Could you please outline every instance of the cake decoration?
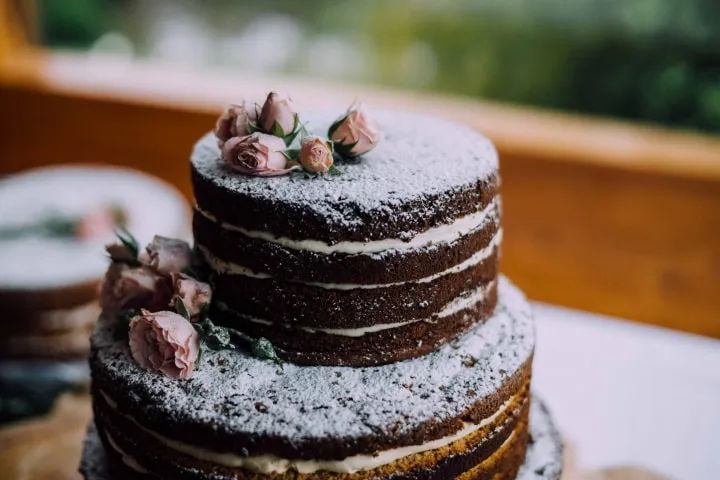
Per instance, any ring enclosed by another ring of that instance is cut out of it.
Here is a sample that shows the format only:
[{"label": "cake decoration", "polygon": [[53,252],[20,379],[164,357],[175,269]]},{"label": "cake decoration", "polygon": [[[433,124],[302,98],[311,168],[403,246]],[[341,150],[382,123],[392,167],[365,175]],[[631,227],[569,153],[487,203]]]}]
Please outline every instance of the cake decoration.
[{"label": "cake decoration", "polygon": [[[163,373],[173,379],[189,379],[201,355],[195,353],[204,345],[213,350],[234,349],[236,343],[243,344],[256,357],[281,363],[271,343],[265,338],[254,338],[235,329],[215,325],[208,317],[213,292],[211,285],[200,280],[195,267],[197,262],[189,245],[181,240],[156,235],[143,252],[139,252],[138,242],[127,230],[120,229],[116,232],[119,242],[105,246],[111,260],[102,287],[100,305],[104,316],[116,321],[115,334],[118,339],[129,339],[134,359],[143,367]],[[193,335],[186,334],[192,328]],[[172,352],[175,360],[170,362]]]},{"label": "cake decoration", "polygon": [[337,119],[330,127],[328,131],[328,136],[335,144],[336,150],[342,155],[346,157],[356,157],[366,153],[373,149],[382,138],[382,133],[379,124],[368,112],[363,104],[355,105],[350,106],[345,115]]},{"label": "cake decoration", "polygon": [[189,379],[194,370],[196,362],[199,356],[199,334],[187,319],[176,313],[168,311],[161,311],[153,313],[143,309],[140,314],[131,319],[129,327],[129,346],[133,359],[144,368],[161,372],[173,379]]},{"label": "cake decoration", "polygon": [[260,176],[273,176],[286,174],[293,170],[300,168],[295,162],[291,161],[282,138],[264,133],[256,132],[243,137],[232,137],[224,143],[222,154],[223,160],[233,169],[244,174]]},{"label": "cake decoration", "polygon": [[224,113],[218,118],[214,132],[217,139],[218,147],[222,149],[226,141],[233,137],[242,137],[248,135],[250,132],[249,126],[250,122],[256,123],[258,115],[256,105],[243,101],[240,105],[233,104],[229,105]]},{"label": "cake decoration", "polygon": [[[351,105],[345,114],[333,122],[328,131],[329,140],[309,133],[295,110],[289,97],[271,91],[262,106],[245,101],[229,105],[217,121],[214,133],[224,163],[239,173],[252,176],[279,176],[295,171],[304,172],[306,178],[317,178],[317,174],[328,173],[335,175],[342,173],[334,164],[334,154],[347,158],[355,158],[372,150],[383,136],[378,123],[367,111],[363,105]],[[299,148],[289,148],[299,135]]]}]

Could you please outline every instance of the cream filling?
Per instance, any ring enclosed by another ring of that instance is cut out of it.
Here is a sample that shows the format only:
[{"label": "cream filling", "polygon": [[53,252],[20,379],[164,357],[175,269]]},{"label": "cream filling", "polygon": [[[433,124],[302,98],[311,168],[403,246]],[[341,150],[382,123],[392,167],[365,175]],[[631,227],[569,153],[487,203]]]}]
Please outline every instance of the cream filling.
[{"label": "cream filling", "polygon": [[[478,288],[468,295],[459,297],[446,304],[441,311],[429,318],[413,319],[401,322],[378,324],[366,327],[350,328],[343,329],[339,328],[324,328],[284,325],[285,327],[296,328],[311,333],[316,333],[320,332],[325,334],[350,337],[361,337],[367,334],[401,327],[422,321],[430,323],[434,323],[439,319],[447,317],[465,309],[469,308],[485,299],[486,296],[495,283],[493,280],[486,285]],[[274,325],[274,322],[247,315],[244,315],[237,312],[232,312],[248,321],[268,326]],[[221,310],[232,311],[224,302],[218,302],[217,305]]]},{"label": "cream filling", "polygon": [[[294,470],[302,474],[307,474],[323,471],[349,474],[364,470],[370,470],[385,465],[414,454],[422,453],[444,447],[469,435],[490,424],[504,412],[517,396],[513,396],[504,403],[494,414],[477,424],[463,422],[463,427],[454,434],[421,444],[396,448],[380,451],[370,455],[354,455],[341,460],[298,460],[286,459],[273,455],[242,456],[232,453],[224,453],[216,452],[170,439],[142,426],[132,416],[124,415],[127,419],[137,426],[142,431],[155,438],[166,447],[202,461],[233,468],[241,468],[264,474],[275,473],[283,473],[289,470]],[[111,409],[117,410],[117,404],[102,391],[99,391]],[[507,442],[513,437],[514,431],[506,441]]]},{"label": "cream filling", "polygon": [[221,221],[215,216],[196,205],[195,210],[209,220],[217,224],[224,229],[241,233],[247,237],[261,240],[295,250],[300,250],[328,254],[337,253],[360,254],[375,253],[393,249],[401,250],[421,247],[437,243],[449,243],[482,227],[496,209],[499,203],[499,197],[496,196],[483,210],[457,219],[453,223],[431,228],[424,232],[418,234],[408,241],[394,238],[364,242],[352,241],[342,241],[334,244],[312,239],[296,240],[285,237],[277,237],[270,232],[255,230],[250,230]]},{"label": "cream filling", "polygon": [[[411,283],[427,283],[447,275],[461,272],[478,264],[492,255],[492,250],[502,242],[502,229],[498,229],[496,234],[487,246],[480,250],[464,261],[452,267],[438,273],[417,280],[382,284],[329,283],[296,281],[294,283],[334,290],[374,289],[383,288]],[[274,278],[270,274],[262,272],[256,272],[241,265],[218,258],[205,247],[198,244],[197,246],[212,269],[219,273],[246,276],[259,279],[267,279]]]},{"label": "cream filling", "polygon": [[109,433],[105,430],[105,435],[109,444],[117,453],[121,455],[122,460],[125,465],[134,470],[142,474],[150,474],[152,473],[140,465],[134,457],[129,455],[122,450],[117,444]]}]

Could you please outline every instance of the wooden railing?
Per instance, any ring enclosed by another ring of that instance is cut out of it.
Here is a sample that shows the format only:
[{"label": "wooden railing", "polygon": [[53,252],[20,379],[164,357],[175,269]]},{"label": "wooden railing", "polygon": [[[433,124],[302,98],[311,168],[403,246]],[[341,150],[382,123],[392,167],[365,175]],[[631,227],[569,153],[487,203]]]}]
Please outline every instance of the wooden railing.
[{"label": "wooden railing", "polygon": [[81,56],[44,54],[5,57],[0,70],[0,104],[4,115],[0,137],[0,175],[42,165],[70,163],[104,163],[131,166],[167,179],[191,198],[187,160],[193,141],[210,128],[223,104],[242,98],[260,98],[270,88],[290,93],[301,108],[343,107],[357,97],[376,107],[426,111],[472,125],[492,138],[500,150],[504,205],[503,270],[534,299],[609,314],[720,338],[720,140],[709,136],[450,97],[420,95],[402,91],[342,86],[311,80],[241,76],[224,72],[203,72],[158,65]]}]

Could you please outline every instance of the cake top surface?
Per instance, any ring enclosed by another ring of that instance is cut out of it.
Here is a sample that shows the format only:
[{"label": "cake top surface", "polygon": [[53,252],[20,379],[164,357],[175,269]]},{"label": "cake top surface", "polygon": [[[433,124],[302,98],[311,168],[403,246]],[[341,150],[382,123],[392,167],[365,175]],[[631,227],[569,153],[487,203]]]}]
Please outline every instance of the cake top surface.
[{"label": "cake top surface", "polygon": [[[141,173],[119,168],[78,166],[37,169],[0,180],[0,231],[25,227],[52,216],[59,216],[78,219],[98,208],[120,208],[127,219],[127,229],[137,236],[142,245],[150,241],[155,234],[174,236],[185,234],[189,231],[187,206],[180,194],[163,182]],[[113,241],[114,236],[110,227],[107,234],[85,240],[69,237],[36,236],[6,237],[0,236],[0,289],[8,290],[53,288],[99,280],[107,268],[108,261],[103,245]]]},{"label": "cake top surface", "polygon": [[[286,364],[282,373],[274,364],[251,357],[239,351],[204,352],[202,362],[190,380],[178,381],[141,369],[130,357],[126,341],[114,341],[110,322],[101,320],[92,338],[94,355],[90,365],[99,387],[113,389],[106,393],[136,414],[166,427],[189,426],[211,434],[267,436],[295,443],[330,438],[349,439],[400,430],[413,431],[425,422],[455,419],[483,398],[495,392],[528,361],[534,347],[534,333],[530,308],[521,292],[504,278],[500,282],[498,306],[494,315],[485,323],[461,338],[424,357],[377,367],[317,367]],[[258,403],[263,405],[262,412],[258,411]]]},{"label": "cake top surface", "polygon": [[[498,157],[493,145],[488,139],[466,126],[424,115],[384,111],[375,114],[385,136],[376,148],[356,160],[337,161],[337,166],[343,173],[339,175],[327,175],[314,179],[307,179],[293,174],[276,177],[254,177],[236,173],[221,161],[220,152],[213,134],[205,135],[195,146],[191,159],[197,173],[221,188],[262,201],[278,202],[299,209],[309,209],[341,226],[358,220],[358,213],[371,212],[393,212],[396,207],[409,202],[446,194],[473,186],[497,173]],[[318,111],[307,113],[300,112],[300,118],[311,134],[326,137],[328,128],[338,116],[338,111]]]}]

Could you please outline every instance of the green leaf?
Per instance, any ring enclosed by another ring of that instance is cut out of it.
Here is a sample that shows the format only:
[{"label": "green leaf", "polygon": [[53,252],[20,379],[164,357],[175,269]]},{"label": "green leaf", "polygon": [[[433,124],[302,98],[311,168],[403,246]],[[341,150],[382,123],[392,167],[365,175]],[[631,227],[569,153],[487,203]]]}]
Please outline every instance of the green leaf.
[{"label": "green leaf", "polygon": [[334,133],[345,120],[347,118],[348,114],[346,112],[346,114],[337,119],[336,121],[332,123],[328,130],[328,139],[332,139]]},{"label": "green leaf", "polygon": [[234,347],[231,341],[231,336],[226,328],[215,326],[205,335],[205,342],[208,347],[213,350],[233,349]]},{"label": "green leaf", "polygon": [[115,231],[115,233],[118,239],[131,253],[136,260],[139,255],[140,249],[139,244],[135,237],[123,226],[119,226]]},{"label": "green leaf", "polygon": [[255,123],[251,121],[248,121],[248,133],[250,134],[258,132],[262,132],[261,128]]},{"label": "green leaf", "polygon": [[300,149],[287,149],[285,153],[287,158],[290,160],[295,161],[299,161]]},{"label": "green leaf", "polygon": [[261,337],[253,341],[251,348],[253,355],[257,357],[257,358],[270,360],[282,367],[283,363],[281,359],[278,357],[276,352],[271,342],[265,338]]},{"label": "green leaf", "polygon": [[116,340],[128,339],[130,320],[141,313],[135,309],[127,309],[119,312],[116,316],[116,322],[114,328],[114,335],[113,335]]},{"label": "green leaf", "polygon": [[284,131],[280,125],[276,120],[273,124],[271,132],[267,132],[275,136],[282,138],[284,138],[286,135]]},{"label": "green leaf", "polygon": [[127,224],[127,215],[124,209],[118,205],[111,205],[110,209],[115,225],[123,227]]},{"label": "green leaf", "polygon": [[335,165],[331,165],[328,171],[329,174],[332,175],[342,175],[343,173],[344,172],[335,166]]},{"label": "green leaf", "polygon": [[191,316],[186,306],[180,297],[178,296],[175,300],[175,308],[178,314],[180,315],[189,321],[190,321],[191,317]]},{"label": "green leaf", "polygon": [[210,308],[210,303],[205,303],[200,307],[199,312],[199,320],[202,321],[208,319],[209,312]]}]

